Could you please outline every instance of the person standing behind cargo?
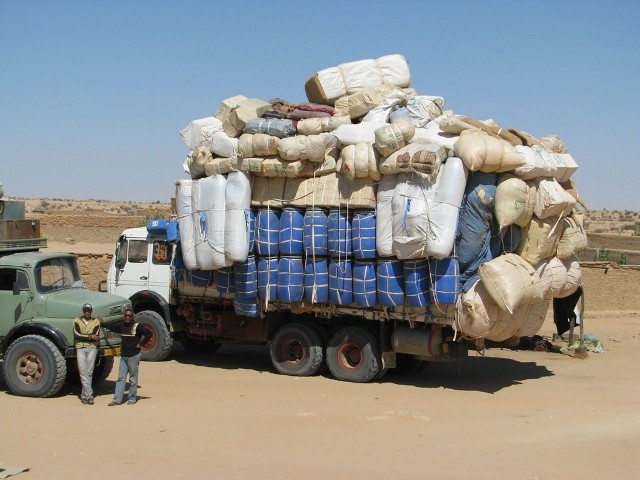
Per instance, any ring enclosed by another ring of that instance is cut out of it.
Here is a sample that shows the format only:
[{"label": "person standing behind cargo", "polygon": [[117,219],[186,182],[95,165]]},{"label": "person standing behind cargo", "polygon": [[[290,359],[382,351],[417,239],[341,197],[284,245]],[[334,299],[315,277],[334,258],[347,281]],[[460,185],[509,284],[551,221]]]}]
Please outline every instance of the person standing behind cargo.
[{"label": "person standing behind cargo", "polygon": [[80,399],[83,404],[94,404],[92,384],[93,372],[98,351],[98,347],[100,335],[100,329],[102,322],[102,317],[92,318],[92,305],[87,303],[82,306],[82,316],[74,319],[73,330],[74,328],[74,342],[76,350],[77,363],[82,387]]},{"label": "person standing behind cargo", "polygon": [[141,347],[145,346],[151,338],[152,332],[146,327],[140,324],[135,323],[133,310],[129,308],[124,311],[124,320],[115,324],[109,324],[109,329],[122,334],[122,350],[119,365],[119,371],[113,399],[107,406],[114,406],[122,404],[123,400],[127,373],[129,376],[130,384],[127,403],[131,405],[137,402],[138,373],[141,356]]}]

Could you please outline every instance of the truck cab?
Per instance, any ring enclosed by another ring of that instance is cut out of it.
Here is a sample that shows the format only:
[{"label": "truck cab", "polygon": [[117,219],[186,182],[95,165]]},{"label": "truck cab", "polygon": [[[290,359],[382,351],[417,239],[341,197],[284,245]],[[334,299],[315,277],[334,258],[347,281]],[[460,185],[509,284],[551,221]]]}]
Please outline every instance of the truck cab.
[{"label": "truck cab", "polygon": [[100,283],[99,287],[100,291],[128,298],[132,304],[137,322],[145,325],[153,334],[151,339],[142,350],[142,359],[149,361],[163,360],[169,355],[173,342],[170,330],[171,308],[170,303],[170,288],[171,266],[173,258],[173,248],[163,230],[144,227],[125,229],[117,240],[113,257],[107,275],[107,280]]}]

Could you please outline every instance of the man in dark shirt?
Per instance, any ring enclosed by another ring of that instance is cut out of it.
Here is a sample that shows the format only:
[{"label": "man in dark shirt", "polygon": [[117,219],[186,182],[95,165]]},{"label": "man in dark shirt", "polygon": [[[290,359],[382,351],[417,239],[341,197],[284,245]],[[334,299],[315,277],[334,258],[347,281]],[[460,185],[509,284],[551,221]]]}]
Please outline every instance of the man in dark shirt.
[{"label": "man in dark shirt", "polygon": [[132,309],[126,309],[124,313],[124,321],[114,324],[109,324],[108,328],[113,331],[121,333],[122,337],[122,349],[119,366],[119,371],[115,389],[114,398],[108,405],[113,406],[122,404],[123,400],[126,380],[128,373],[130,384],[127,403],[131,405],[137,402],[138,373],[141,354],[141,347],[145,346],[152,337],[152,332],[144,326],[134,321],[134,313]]}]

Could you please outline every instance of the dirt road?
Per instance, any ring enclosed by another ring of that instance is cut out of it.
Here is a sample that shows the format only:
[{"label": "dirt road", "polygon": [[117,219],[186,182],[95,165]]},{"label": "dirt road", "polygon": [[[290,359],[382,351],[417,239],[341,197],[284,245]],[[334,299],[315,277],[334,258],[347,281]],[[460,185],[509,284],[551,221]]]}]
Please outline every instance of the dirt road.
[{"label": "dirt road", "polygon": [[[31,468],[15,477],[33,480],[89,477],[95,479],[195,479],[299,478],[410,479],[582,479],[636,479],[640,461],[640,374],[637,365],[640,342],[640,311],[585,318],[586,331],[602,338],[607,353],[592,353],[583,360],[559,353],[489,349],[484,356],[474,353],[462,364],[432,363],[424,373],[411,376],[388,375],[378,383],[354,384],[339,382],[322,376],[303,378],[276,375],[265,347],[224,347],[214,355],[194,356],[176,346],[169,361],[142,364],[139,404],[108,407],[115,384],[115,370],[99,391],[95,406],[82,405],[77,398],[78,388],[65,386],[60,395],[49,399],[18,398],[8,393],[5,384],[0,381],[0,409],[3,426],[0,438],[0,463]],[[551,336],[554,327],[549,321],[540,333]]]}]

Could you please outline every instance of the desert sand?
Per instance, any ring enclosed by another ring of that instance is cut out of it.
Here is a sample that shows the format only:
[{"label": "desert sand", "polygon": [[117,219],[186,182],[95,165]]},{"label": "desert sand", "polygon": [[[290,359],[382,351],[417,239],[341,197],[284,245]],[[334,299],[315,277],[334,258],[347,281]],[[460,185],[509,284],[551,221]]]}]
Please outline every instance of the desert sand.
[{"label": "desert sand", "polygon": [[[591,319],[585,311],[584,330],[601,338],[606,353],[589,353],[585,359],[548,351],[489,349],[482,354],[474,352],[462,363],[432,362],[423,373],[403,376],[390,373],[378,382],[363,384],[342,383],[323,376],[304,378],[277,375],[271,365],[267,347],[224,346],[213,355],[191,355],[176,344],[168,361],[141,364],[139,403],[108,408],[117,376],[115,370],[98,390],[95,406],[82,405],[78,399],[79,387],[66,385],[59,395],[45,400],[12,396],[0,380],[0,403],[3,425],[0,441],[0,464],[30,468],[16,477],[34,480],[78,478],[110,479],[249,478],[275,479],[293,477],[316,479],[343,477],[361,479],[560,479],[635,479],[640,462],[640,375],[637,365],[640,336],[640,312],[596,313]],[[550,337],[556,329],[548,319],[540,333]]]}]

